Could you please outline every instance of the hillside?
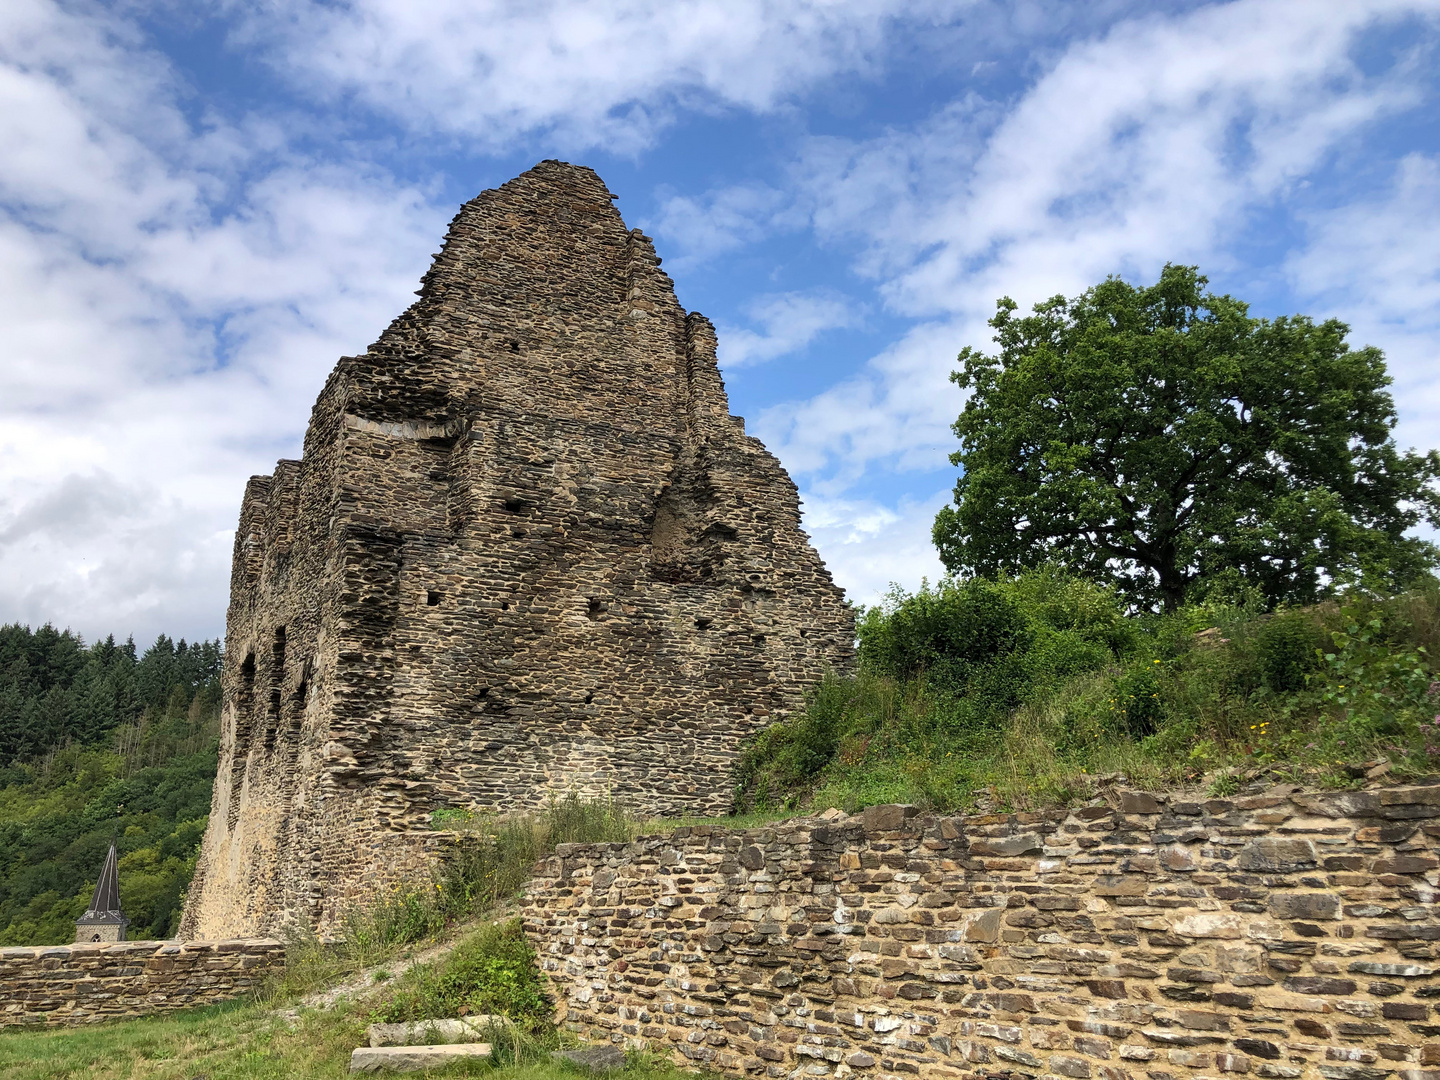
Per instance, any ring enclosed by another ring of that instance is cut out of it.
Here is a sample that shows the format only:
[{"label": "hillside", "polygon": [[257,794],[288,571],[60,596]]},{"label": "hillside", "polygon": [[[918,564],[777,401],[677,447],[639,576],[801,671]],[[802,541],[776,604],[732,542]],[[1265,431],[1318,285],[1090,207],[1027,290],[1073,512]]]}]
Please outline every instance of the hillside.
[{"label": "hillside", "polygon": [[122,906],[132,921],[131,937],[164,938],[174,931],[208,814],[216,766],[221,650],[218,642],[178,643],[163,635],[140,656],[132,641],[117,645],[112,637],[91,646],[67,631],[11,625],[0,627],[0,945],[63,943],[74,938],[74,920],[86,909],[107,846],[114,837],[120,853]]},{"label": "hillside", "polygon": [[1127,613],[1119,595],[1053,568],[1010,579],[942,582],[911,594],[895,588],[885,603],[860,613],[858,674],[826,680],[803,715],[764,731],[749,748],[737,772],[737,802],[755,808],[838,806],[848,810],[883,802],[911,802],[943,809],[1030,808],[1061,805],[1092,796],[1100,779],[1123,775],[1131,784],[1157,788],[1197,784],[1223,795],[1262,773],[1316,787],[1351,786],[1366,778],[1416,776],[1440,771],[1440,688],[1433,661],[1440,644],[1440,584],[1431,577],[1397,596],[1353,595],[1317,606],[1267,611],[1258,597],[1240,590],[1163,615]]}]

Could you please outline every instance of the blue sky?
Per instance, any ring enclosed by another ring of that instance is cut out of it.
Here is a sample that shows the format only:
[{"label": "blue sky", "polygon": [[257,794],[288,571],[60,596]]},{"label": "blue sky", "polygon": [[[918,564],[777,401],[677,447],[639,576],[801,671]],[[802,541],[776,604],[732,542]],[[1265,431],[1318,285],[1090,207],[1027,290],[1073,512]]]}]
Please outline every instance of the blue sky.
[{"label": "blue sky", "polygon": [[626,221],[653,234],[684,305],[716,321],[732,406],[790,469],[805,498],[807,528],[840,582],[859,602],[938,573],[928,526],[953,482],[948,425],[964,402],[947,377],[961,346],[986,344],[995,299],[1072,294],[1112,273],[1147,281],[1168,261],[1194,263],[1259,313],[1340,317],[1390,357],[1404,446],[1440,444],[1440,2],[1253,0],[1218,3],[763,0],[377,0],[64,3],[6,0],[0,21],[0,621],[54,622],[87,634],[222,633],[234,523],[245,478],[296,455],[314,396],[338,356],[361,351],[407,303],[458,204],[549,156],[592,165],[617,194]]}]

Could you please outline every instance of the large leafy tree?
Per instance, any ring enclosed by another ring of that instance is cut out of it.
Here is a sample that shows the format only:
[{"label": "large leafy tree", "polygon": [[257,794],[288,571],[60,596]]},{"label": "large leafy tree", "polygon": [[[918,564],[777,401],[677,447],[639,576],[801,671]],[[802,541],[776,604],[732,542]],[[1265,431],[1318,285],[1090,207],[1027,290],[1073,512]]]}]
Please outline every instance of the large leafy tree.
[{"label": "large leafy tree", "polygon": [[971,394],[953,428],[962,445],[950,460],[962,469],[953,502],[937,516],[933,534],[943,562],[953,574],[994,574],[1055,561],[1122,589],[1137,607],[1173,609],[1201,586],[1239,576],[1273,603],[1310,601],[1348,582],[1394,587],[1436,563],[1436,546],[1405,534],[1422,521],[1440,525],[1440,453],[1399,452],[1391,436],[1396,417],[1383,356],[1375,347],[1349,349],[1346,324],[1300,317],[1255,320],[1240,300],[1203,291],[1208,281],[1193,267],[1169,265],[1154,286],[1136,287],[1112,277],[1072,300],[1058,295],[1021,317],[1009,297],[999,301],[994,319],[996,356],[965,348],[952,379]]}]

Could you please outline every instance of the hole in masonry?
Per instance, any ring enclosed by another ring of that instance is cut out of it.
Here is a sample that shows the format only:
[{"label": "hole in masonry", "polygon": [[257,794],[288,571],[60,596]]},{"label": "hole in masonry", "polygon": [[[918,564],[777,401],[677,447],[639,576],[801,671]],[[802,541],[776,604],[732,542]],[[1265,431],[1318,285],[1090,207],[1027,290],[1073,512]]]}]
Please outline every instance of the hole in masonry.
[{"label": "hole in masonry", "polygon": [[524,510],[525,504],[523,500],[515,496],[511,496],[503,499],[503,504],[506,510],[511,513],[519,513]]},{"label": "hole in masonry", "polygon": [[713,624],[713,618],[706,616],[695,617],[694,623],[697,628],[701,630],[706,630]]},{"label": "hole in masonry", "polygon": [[763,646],[767,640],[764,634],[756,634],[752,636],[752,643],[758,646]]},{"label": "hole in masonry", "polygon": [[528,535],[527,529],[516,527],[511,530],[513,538],[523,538]]},{"label": "hole in masonry", "polygon": [[587,692],[584,698],[584,703],[588,705],[592,703],[594,698],[594,692]]},{"label": "hole in masonry", "polygon": [[426,592],[426,604],[429,606],[438,606],[442,598],[442,593],[432,590]]},{"label": "hole in masonry", "polygon": [[271,690],[269,706],[269,715],[264,734],[264,749],[273,751],[276,742],[282,703],[282,693],[280,687],[276,687]]},{"label": "hole in masonry", "polygon": [[602,615],[608,610],[608,606],[601,600],[591,598],[588,603],[587,616],[592,621],[599,621]]},{"label": "hole in masonry", "polygon": [[521,348],[517,339],[509,339],[508,343],[509,351],[513,353],[518,353]]},{"label": "hole in masonry", "polygon": [[503,611],[507,611],[510,609],[511,605],[509,601],[502,601],[501,607]]}]

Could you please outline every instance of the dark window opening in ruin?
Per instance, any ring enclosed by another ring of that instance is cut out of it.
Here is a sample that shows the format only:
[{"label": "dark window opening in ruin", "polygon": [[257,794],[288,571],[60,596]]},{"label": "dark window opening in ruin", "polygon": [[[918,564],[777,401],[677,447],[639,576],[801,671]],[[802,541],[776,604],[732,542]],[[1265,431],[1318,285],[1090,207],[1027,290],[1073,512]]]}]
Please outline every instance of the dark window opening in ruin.
[{"label": "dark window opening in ruin", "polygon": [[437,606],[441,603],[442,597],[442,593],[432,590],[426,592],[426,604],[429,606]]},{"label": "dark window opening in ruin", "polygon": [[266,751],[274,749],[281,720],[287,641],[287,632],[284,626],[276,627],[272,647],[272,665],[270,675],[270,691],[265,725],[263,735],[263,744]]},{"label": "dark window opening in ruin", "polygon": [[509,351],[513,353],[518,353],[520,350],[520,342],[516,339],[509,339],[508,343]]},{"label": "dark window opening in ruin", "polygon": [[255,656],[253,652],[247,654],[241,666],[241,684],[235,704],[236,744],[236,754],[243,753],[243,744],[252,726],[254,701],[254,688],[256,672]]},{"label": "dark window opening in ruin", "polygon": [[277,686],[272,690],[270,695],[268,719],[264,733],[264,749],[270,751],[275,747],[280,720],[282,697],[281,689]]},{"label": "dark window opening in ruin", "polygon": [[584,704],[591,704],[594,699],[594,692],[587,692],[584,698]]},{"label": "dark window opening in ruin", "polygon": [[706,630],[713,624],[713,618],[706,616],[695,617],[694,623],[697,628],[701,630]]},{"label": "dark window opening in ruin", "polygon": [[501,605],[502,611],[507,611],[510,609],[511,605],[509,601],[502,601]]},{"label": "dark window opening in ruin", "polygon": [[602,601],[597,599],[590,599],[588,603],[587,614],[588,618],[592,621],[599,621],[601,617],[608,609],[608,605]]},{"label": "dark window opening in ruin", "polygon": [[295,702],[297,710],[302,710],[305,708],[308,694],[308,682],[303,680],[298,685],[295,692]]},{"label": "dark window opening in ruin", "polygon": [[516,527],[511,530],[513,536],[517,538],[524,538],[527,534],[527,529]]},{"label": "dark window opening in ruin", "polygon": [[521,513],[525,508],[525,504],[523,500],[514,496],[510,496],[503,500],[504,508],[511,513]]},{"label": "dark window opening in ruin", "polygon": [[229,805],[227,809],[227,828],[233,830],[238,822],[239,803],[245,772],[249,739],[253,725],[254,691],[256,664],[254,652],[246,653],[240,669],[241,684],[235,703],[235,737],[231,762],[231,785]]}]

